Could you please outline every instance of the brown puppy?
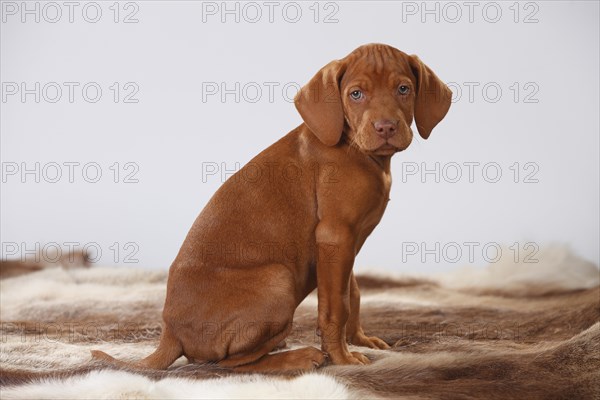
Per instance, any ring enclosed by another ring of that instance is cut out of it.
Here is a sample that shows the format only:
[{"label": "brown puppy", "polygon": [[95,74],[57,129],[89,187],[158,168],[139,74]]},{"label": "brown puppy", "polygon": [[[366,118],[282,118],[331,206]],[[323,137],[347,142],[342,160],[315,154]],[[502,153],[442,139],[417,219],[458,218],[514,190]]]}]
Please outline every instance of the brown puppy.
[{"label": "brown puppy", "polygon": [[[195,221],[170,269],[160,342],[156,351],[135,366],[165,369],[182,355],[199,362],[215,361],[224,366],[253,371],[313,368],[324,363],[324,354],[313,347],[271,354],[290,332],[295,309],[309,293],[318,287],[318,326],[321,333],[322,349],[334,364],[363,364],[369,361],[363,354],[350,352],[348,344],[384,349],[390,347],[379,338],[366,336],[361,326],[359,316],[360,294],[352,270],[356,255],[381,218],[387,205],[391,182],[390,161],[392,155],[407,148],[413,136],[410,126],[414,117],[420,135],[425,139],[450,109],[451,92],[420,59],[386,45],[372,44],[360,47],[341,60],[333,61],[320,70],[298,94],[294,103],[305,122],[262,152],[221,186]],[[93,351],[95,358],[118,362],[103,352]]]}]

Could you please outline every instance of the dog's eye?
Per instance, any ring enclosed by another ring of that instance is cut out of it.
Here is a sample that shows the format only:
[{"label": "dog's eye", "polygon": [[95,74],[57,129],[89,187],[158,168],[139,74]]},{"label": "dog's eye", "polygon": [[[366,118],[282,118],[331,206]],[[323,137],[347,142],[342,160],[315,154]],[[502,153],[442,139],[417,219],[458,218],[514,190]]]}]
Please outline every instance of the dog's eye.
[{"label": "dog's eye", "polygon": [[403,95],[407,95],[409,93],[410,89],[408,86],[404,85],[400,85],[398,89],[399,94]]},{"label": "dog's eye", "polygon": [[359,100],[363,97],[363,93],[359,90],[355,90],[350,93],[350,97],[354,100]]}]

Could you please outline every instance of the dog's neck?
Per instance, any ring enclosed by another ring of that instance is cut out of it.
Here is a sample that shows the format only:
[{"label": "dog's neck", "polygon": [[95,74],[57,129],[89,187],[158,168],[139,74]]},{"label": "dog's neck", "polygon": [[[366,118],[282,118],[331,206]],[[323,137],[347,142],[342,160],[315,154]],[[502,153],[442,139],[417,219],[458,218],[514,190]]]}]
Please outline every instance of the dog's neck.
[{"label": "dog's neck", "polygon": [[380,156],[372,154],[367,156],[373,161],[387,174],[389,174],[391,170],[391,155],[387,156]]}]

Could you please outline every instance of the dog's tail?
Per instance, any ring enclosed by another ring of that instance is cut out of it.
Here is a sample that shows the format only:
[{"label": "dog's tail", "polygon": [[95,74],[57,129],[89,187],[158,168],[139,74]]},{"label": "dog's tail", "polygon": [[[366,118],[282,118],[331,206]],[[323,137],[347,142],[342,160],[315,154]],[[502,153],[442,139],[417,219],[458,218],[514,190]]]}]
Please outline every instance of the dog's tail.
[{"label": "dog's tail", "polygon": [[104,352],[97,350],[92,350],[91,352],[93,359],[104,361],[119,367],[145,369],[158,369],[162,370],[166,369],[178,359],[183,353],[183,349],[181,343],[172,333],[166,325],[163,325],[163,329],[158,347],[151,355],[138,362],[129,362],[118,360]]}]

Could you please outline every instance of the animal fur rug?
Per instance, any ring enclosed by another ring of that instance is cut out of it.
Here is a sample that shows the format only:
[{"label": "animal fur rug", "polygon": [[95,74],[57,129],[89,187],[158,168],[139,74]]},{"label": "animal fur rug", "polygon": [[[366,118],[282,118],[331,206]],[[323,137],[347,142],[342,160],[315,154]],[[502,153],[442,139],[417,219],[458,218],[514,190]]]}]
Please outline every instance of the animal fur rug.
[{"label": "animal fur rug", "polygon": [[[90,349],[100,349],[122,359],[139,359],[151,353],[158,343],[167,272],[140,269],[95,267],[88,269],[49,268],[1,281],[1,399],[71,399],[94,398],[118,399],[301,398],[351,399],[374,398],[417,399],[600,399],[600,344],[599,273],[597,267],[578,258],[563,248],[549,248],[538,254],[538,263],[514,262],[510,256],[485,268],[473,268],[431,278],[366,274],[359,277],[362,296],[361,318],[366,332],[382,338],[393,347],[388,352],[356,347],[373,361],[368,366],[327,366],[305,374],[240,374],[209,364],[191,364],[183,357],[166,371],[138,371],[118,369],[91,360]],[[313,293],[296,311],[294,331],[286,341],[289,348],[320,344],[316,332],[316,298]]]}]

